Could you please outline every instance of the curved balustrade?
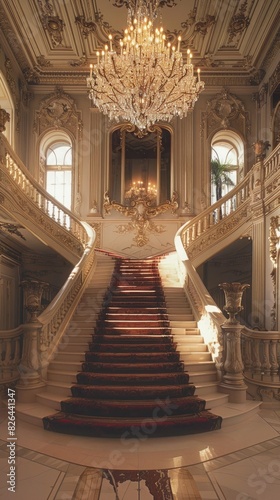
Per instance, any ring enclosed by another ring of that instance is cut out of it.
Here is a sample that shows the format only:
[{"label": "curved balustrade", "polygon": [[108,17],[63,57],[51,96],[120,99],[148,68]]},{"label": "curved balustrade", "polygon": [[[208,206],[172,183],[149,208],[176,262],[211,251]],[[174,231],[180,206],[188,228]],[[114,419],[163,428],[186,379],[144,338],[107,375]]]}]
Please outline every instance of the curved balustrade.
[{"label": "curved balustrade", "polygon": [[[195,269],[194,265],[198,265],[215,253],[218,244],[228,244],[230,235],[235,239],[246,232],[252,223],[253,212],[252,207],[259,203],[268,204],[274,201],[274,207],[279,206],[279,197],[277,197],[279,182],[280,156],[280,143],[269,156],[262,162],[256,163],[240,184],[233,189],[224,197],[195,217],[180,228],[175,237],[175,245],[179,260],[184,268],[184,284],[186,293],[194,309],[199,326],[216,364],[219,373],[223,375],[225,348],[221,326],[226,319],[209,295]],[[244,375],[246,384],[256,384],[257,388],[252,395],[258,399],[263,399],[263,395],[266,390],[269,398],[279,401],[280,371],[280,332],[255,331],[243,328],[241,334],[242,359],[244,366]]]},{"label": "curved balustrade", "polygon": [[225,320],[224,316],[210,295],[188,257],[184,246],[182,242],[183,227],[178,230],[175,239],[175,245],[178,256],[180,275],[185,292],[191,305],[201,333],[208,347],[216,366],[219,378],[222,378],[223,368],[223,335],[221,327]]},{"label": "curved balustrade", "polygon": [[90,227],[88,243],[82,257],[71,273],[66,282],[50,305],[44,311],[37,319],[43,325],[40,337],[40,348],[42,360],[44,365],[48,362],[56,348],[59,341],[64,332],[65,328],[69,321],[84,289],[88,278],[93,269],[95,258],[94,248],[95,246],[95,234],[91,227],[84,223],[86,229]]},{"label": "curved balustrade", "polygon": [[0,346],[0,357],[1,361],[0,378],[0,384],[6,384],[14,382],[19,378],[19,369],[18,369],[21,358],[22,350],[22,339],[23,331],[21,325],[19,327],[13,330],[5,331],[1,331]]},{"label": "curved balustrade", "polygon": [[280,380],[279,367],[280,369],[280,341],[279,332],[273,331],[266,331],[266,332],[251,330],[245,327],[242,332],[242,355],[244,366],[244,374],[247,380],[257,382],[261,381],[268,384],[279,384]]},{"label": "curved balustrade", "polygon": [[[85,288],[95,262],[95,255],[94,251],[96,238],[94,230],[86,223],[81,221],[66,208],[51,196],[37,183],[21,161],[13,151],[4,136],[0,133],[0,203],[3,209],[30,231],[75,265],[73,270],[62,288],[36,321],[25,325],[14,332],[1,332],[1,352],[2,360],[0,372],[0,383],[4,384],[19,377],[18,367],[20,363],[21,380],[18,385],[24,387],[29,384],[39,383],[43,373],[62,335]],[[23,353],[21,357],[19,346],[23,336]]]},{"label": "curved balustrade", "polygon": [[3,209],[14,217],[40,239],[47,243],[75,265],[83,252],[83,247],[87,244],[88,238],[88,234],[85,227],[75,215],[50,195],[37,183],[28,170],[14,152],[4,136],[0,133],[0,165],[1,185],[0,189],[1,197],[1,205]]}]

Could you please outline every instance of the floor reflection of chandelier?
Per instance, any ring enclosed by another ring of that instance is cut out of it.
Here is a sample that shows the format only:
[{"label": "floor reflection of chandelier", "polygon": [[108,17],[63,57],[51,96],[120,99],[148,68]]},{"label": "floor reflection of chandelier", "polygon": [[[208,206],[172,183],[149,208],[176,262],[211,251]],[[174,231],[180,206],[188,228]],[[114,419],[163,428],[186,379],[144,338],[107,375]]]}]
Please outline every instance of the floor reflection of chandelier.
[{"label": "floor reflection of chandelier", "polygon": [[137,0],[129,3],[128,26],[125,30],[123,39],[119,43],[119,49],[115,51],[113,45],[113,37],[109,34],[109,42],[102,52],[97,52],[97,64],[90,67],[90,75],[87,79],[87,86],[89,90],[89,97],[102,113],[108,116],[110,120],[121,121],[128,121],[142,130],[159,121],[169,121],[175,116],[182,118],[187,115],[188,110],[192,109],[205,85],[200,79],[200,71],[195,77],[189,49],[186,64],[180,51],[181,37],[178,36],[176,47],[171,45],[167,40],[162,28],[154,28],[154,21],[156,17],[159,0],[148,2],[144,0]]}]

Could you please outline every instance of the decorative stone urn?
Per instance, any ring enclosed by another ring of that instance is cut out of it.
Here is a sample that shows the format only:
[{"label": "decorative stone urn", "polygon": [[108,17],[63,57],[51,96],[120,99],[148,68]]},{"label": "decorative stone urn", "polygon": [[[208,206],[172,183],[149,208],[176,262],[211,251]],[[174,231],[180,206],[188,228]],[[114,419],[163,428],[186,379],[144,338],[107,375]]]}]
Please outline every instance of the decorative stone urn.
[{"label": "decorative stone urn", "polygon": [[242,359],[241,346],[241,334],[242,326],[234,316],[243,309],[241,303],[244,290],[250,286],[249,284],[234,283],[225,283],[219,284],[219,287],[224,290],[226,302],[224,310],[228,313],[229,317],[221,327],[223,332],[224,340],[224,361],[223,365],[224,371],[222,378],[222,381],[219,387],[221,392],[226,392],[229,396],[229,402],[238,403],[242,403],[246,401],[246,393],[247,387],[244,382],[244,377],[243,372],[244,368]]},{"label": "decorative stone urn", "polygon": [[40,313],[42,308],[41,304],[41,300],[43,291],[49,284],[35,280],[31,279],[29,280],[25,280],[21,282],[21,286],[23,287],[24,291],[24,304],[26,309],[30,315],[30,322],[36,322],[38,314]]},{"label": "decorative stone urn", "polygon": [[235,317],[237,313],[244,309],[241,303],[244,290],[251,286],[248,284],[243,284],[236,282],[231,283],[223,283],[218,285],[224,291],[226,303],[223,309],[228,313],[229,317],[226,322],[230,324],[239,324]]}]

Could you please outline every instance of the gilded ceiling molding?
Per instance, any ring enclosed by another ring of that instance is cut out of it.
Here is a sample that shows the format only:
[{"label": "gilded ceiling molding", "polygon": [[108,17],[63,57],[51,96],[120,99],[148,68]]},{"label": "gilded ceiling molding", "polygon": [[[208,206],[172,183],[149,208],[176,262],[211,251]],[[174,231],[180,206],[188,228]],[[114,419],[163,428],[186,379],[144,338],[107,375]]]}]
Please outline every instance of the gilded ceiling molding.
[{"label": "gilded ceiling molding", "polygon": [[[181,28],[180,32],[167,30],[166,33],[167,40],[171,43],[177,42],[178,33],[182,36],[181,47],[186,49],[195,38],[198,35],[205,37],[209,29],[216,21],[215,16],[207,15],[205,19],[196,20],[197,6],[190,12],[188,17],[185,21],[181,23]],[[75,22],[80,28],[81,32],[85,39],[92,33],[98,42],[103,45],[108,39],[108,35],[111,33],[113,44],[123,38],[123,34],[112,27],[108,23],[104,21],[103,16],[100,12],[96,11],[94,12],[95,18],[94,20],[87,20],[84,15],[80,15],[75,18]],[[153,0],[152,2],[146,1],[152,13],[155,7],[167,7],[172,8],[178,4],[173,0]],[[116,7],[123,7],[132,8],[132,12],[135,4],[135,0],[116,0],[112,5]]]},{"label": "gilded ceiling molding", "polygon": [[65,93],[61,87],[56,87],[56,91],[41,102],[39,110],[37,111],[34,126],[34,130],[40,135],[48,129],[56,129],[63,128],[71,132],[77,139],[81,138],[82,126],[81,113],[77,110],[75,102],[69,95]]},{"label": "gilded ceiling molding", "polygon": [[244,0],[246,1],[240,6],[239,12],[232,17],[228,28],[229,36],[228,41],[230,44],[233,40],[233,39],[242,34],[242,32],[246,30],[250,23],[250,21],[249,17],[245,15],[247,8],[248,4],[248,0]]},{"label": "gilded ceiling molding", "polygon": [[37,63],[39,67],[43,68],[47,68],[52,66],[49,60],[46,59],[44,55],[41,55],[36,58],[37,59]]},{"label": "gilded ceiling molding", "polygon": [[23,70],[29,67],[29,63],[26,58],[23,51],[21,46],[18,42],[17,38],[13,30],[11,25],[8,20],[0,1],[0,28],[5,36],[5,37],[10,43],[10,47],[17,61],[22,69]]},{"label": "gilded ceiling molding", "polygon": [[[169,7],[173,7],[177,5],[177,2],[174,0],[144,0],[143,4],[145,2],[148,6],[150,4],[152,10],[154,11],[157,7],[161,8],[166,6]],[[136,4],[136,0],[111,0],[109,1],[113,1],[113,6],[117,7],[119,8],[124,6],[128,9],[131,8],[131,9],[135,8]]]},{"label": "gilded ceiling molding", "polygon": [[44,29],[48,34],[50,38],[53,47],[61,46],[63,39],[63,30],[65,23],[56,15],[54,15],[54,8],[50,1],[51,0],[45,0],[44,5],[42,0],[38,0],[38,5],[41,10],[41,19],[42,25]]}]

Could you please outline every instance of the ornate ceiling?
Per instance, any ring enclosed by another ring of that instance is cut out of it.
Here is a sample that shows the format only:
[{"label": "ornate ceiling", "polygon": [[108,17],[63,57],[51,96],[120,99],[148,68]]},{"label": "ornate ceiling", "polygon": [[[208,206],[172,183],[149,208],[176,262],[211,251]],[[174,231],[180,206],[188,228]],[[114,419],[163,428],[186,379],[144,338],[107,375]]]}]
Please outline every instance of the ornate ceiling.
[{"label": "ornate ceiling", "polygon": [[[129,0],[0,0],[0,42],[4,50],[7,41],[28,83],[36,85],[43,84],[65,84],[84,85],[90,62],[95,63],[95,52],[107,42],[109,32],[116,41],[121,35],[127,23],[127,6]],[[280,0],[161,0],[158,17],[171,40],[182,34],[183,41],[181,45],[183,52],[191,47],[194,57],[194,64],[201,67],[203,78],[208,85],[215,85],[219,77],[219,84],[248,85],[260,83],[267,67],[276,51],[280,50]]]}]

